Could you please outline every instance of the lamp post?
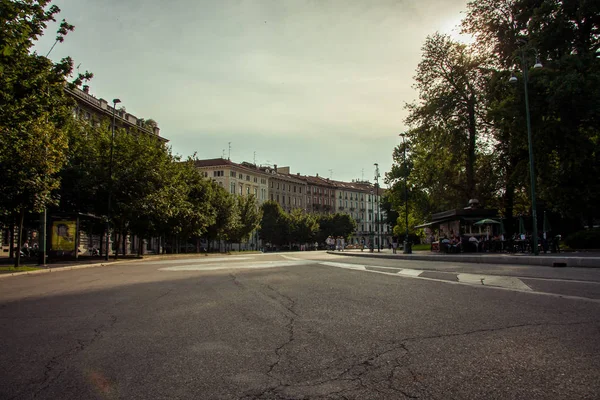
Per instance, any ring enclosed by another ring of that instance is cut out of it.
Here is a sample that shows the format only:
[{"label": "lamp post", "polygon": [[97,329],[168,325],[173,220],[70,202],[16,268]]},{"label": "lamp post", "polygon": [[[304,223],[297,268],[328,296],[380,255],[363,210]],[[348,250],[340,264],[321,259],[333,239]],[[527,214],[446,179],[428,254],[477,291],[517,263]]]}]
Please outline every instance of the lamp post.
[{"label": "lamp post", "polygon": [[113,163],[114,141],[115,134],[116,114],[116,104],[121,103],[121,99],[113,99],[113,116],[111,138],[110,156],[109,165],[109,183],[108,204],[106,226],[106,245],[105,260],[109,260],[109,253],[110,231],[111,208],[112,196],[112,173]]},{"label": "lamp post", "polygon": [[403,143],[403,160],[405,171],[404,177],[405,183],[404,191],[405,197],[405,221],[406,229],[405,240],[403,246],[403,254],[412,254],[412,249],[411,245],[409,241],[409,231],[408,218],[409,214],[408,205],[408,188],[407,183],[408,173],[408,169],[406,165],[406,133],[402,133],[398,136],[402,137]]},{"label": "lamp post", "polygon": [[378,180],[380,175],[379,172],[378,163],[374,163],[375,169],[375,200],[377,207],[377,214],[375,215],[376,231],[376,235],[378,243],[378,252],[382,251],[381,250],[381,246],[380,223],[380,209],[379,205],[378,186]]},{"label": "lamp post", "polygon": [[[533,251],[534,255],[539,255],[538,242],[537,217],[535,181],[534,164],[534,158],[532,142],[532,138],[528,92],[528,69],[524,47],[521,47],[521,60],[523,73],[524,89],[527,131],[528,139],[529,162],[530,172],[531,204],[532,211],[533,227],[532,233],[533,237]],[[533,68],[538,69],[543,67],[538,58]],[[509,80],[510,83],[515,83],[518,81],[517,77],[513,74]]]}]

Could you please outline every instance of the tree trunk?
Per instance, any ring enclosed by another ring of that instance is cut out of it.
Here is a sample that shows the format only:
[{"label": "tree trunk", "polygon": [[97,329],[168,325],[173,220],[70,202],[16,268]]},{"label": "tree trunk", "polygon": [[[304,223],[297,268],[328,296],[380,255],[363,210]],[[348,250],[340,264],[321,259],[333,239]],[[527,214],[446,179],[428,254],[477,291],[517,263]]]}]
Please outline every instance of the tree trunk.
[{"label": "tree trunk", "polygon": [[125,230],[122,235],[122,253],[124,257],[127,255],[127,233]]},{"label": "tree trunk", "polygon": [[10,224],[9,229],[9,242],[8,240],[9,246],[9,258],[12,259],[15,257],[14,250],[15,234],[14,236],[15,226],[15,218],[13,217]]},{"label": "tree trunk", "polygon": [[475,104],[475,100],[472,96],[468,102],[468,127],[469,135],[468,156],[466,168],[467,180],[467,192],[469,199],[475,198],[475,166],[476,134],[476,127]]},{"label": "tree trunk", "polygon": [[17,247],[17,251],[15,261],[15,268],[19,267],[20,266],[21,258],[21,252],[23,231],[23,227],[25,214],[25,210],[22,208],[19,213],[18,228]]}]

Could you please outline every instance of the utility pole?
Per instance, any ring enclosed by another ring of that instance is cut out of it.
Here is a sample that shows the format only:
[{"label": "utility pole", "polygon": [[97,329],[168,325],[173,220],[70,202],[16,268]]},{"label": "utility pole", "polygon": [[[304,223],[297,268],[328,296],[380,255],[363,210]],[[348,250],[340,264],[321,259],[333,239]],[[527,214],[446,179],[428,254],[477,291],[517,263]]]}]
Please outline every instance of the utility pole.
[{"label": "utility pole", "polygon": [[106,226],[106,245],[105,260],[108,261],[109,259],[110,227],[112,195],[112,179],[113,161],[114,143],[115,135],[116,113],[116,105],[122,101],[119,99],[113,99],[113,118],[111,140],[110,152],[109,171],[109,183],[108,204]]},{"label": "utility pole", "polygon": [[406,143],[405,139],[407,135],[403,133],[399,135],[403,138],[403,160],[405,172],[405,186],[404,190],[405,194],[405,217],[406,231],[405,240],[403,246],[403,254],[412,254],[412,247],[409,241],[409,237],[408,214],[409,213],[408,206],[408,188],[407,184],[408,172],[408,168],[406,162]]},{"label": "utility pole", "polygon": [[378,189],[379,187],[378,180],[380,175],[379,172],[378,163],[374,163],[375,169],[375,199],[377,207],[376,221],[376,235],[378,242],[378,252],[382,251],[381,250],[381,245],[380,224],[379,193]]}]

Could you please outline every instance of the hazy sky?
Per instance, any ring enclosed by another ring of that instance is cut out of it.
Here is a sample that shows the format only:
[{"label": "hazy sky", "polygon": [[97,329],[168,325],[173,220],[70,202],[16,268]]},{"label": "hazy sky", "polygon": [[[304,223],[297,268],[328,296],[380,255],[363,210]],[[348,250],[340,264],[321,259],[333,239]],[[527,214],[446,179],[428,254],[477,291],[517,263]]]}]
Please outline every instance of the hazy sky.
[{"label": "hazy sky", "polygon": [[[382,174],[391,167],[393,147],[399,142],[398,134],[404,130],[405,103],[415,100],[416,92],[411,88],[413,75],[421,56],[421,46],[426,36],[437,31],[452,33],[466,8],[466,0],[238,0],[102,0],[54,0],[62,11],[59,16],[77,27],[63,43],[57,45],[50,55],[55,61],[69,54],[82,71],[89,70],[96,75],[90,84],[90,93],[108,100],[118,97],[129,112],[139,117],[155,119],[176,153],[187,156],[197,152],[199,159],[220,157],[231,141],[231,159],[236,162],[253,161],[255,151],[257,163],[290,166],[292,173],[317,174],[340,180],[362,178],[373,180],[374,163],[380,163]],[[54,41],[56,27],[52,24],[36,48],[44,56]]]}]

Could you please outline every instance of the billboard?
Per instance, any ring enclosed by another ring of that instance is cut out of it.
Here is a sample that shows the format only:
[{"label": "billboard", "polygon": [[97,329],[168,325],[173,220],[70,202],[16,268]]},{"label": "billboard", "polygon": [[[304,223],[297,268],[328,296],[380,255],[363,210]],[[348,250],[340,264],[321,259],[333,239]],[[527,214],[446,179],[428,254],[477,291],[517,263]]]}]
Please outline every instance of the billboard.
[{"label": "billboard", "polygon": [[58,221],[53,221],[52,225],[51,250],[71,251],[75,251],[76,241],[76,221],[72,220],[62,220]]}]

